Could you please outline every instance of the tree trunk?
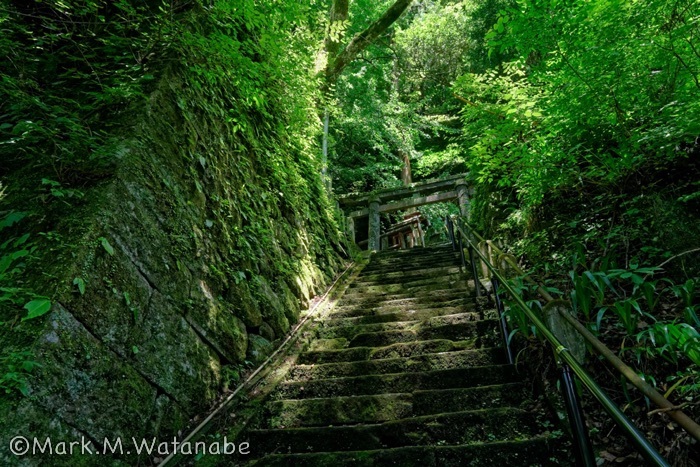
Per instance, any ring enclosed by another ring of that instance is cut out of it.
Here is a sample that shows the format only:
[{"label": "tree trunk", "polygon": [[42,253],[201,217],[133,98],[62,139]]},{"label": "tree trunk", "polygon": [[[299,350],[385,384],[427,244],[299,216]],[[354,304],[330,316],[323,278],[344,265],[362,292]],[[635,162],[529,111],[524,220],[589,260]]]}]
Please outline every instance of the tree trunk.
[{"label": "tree trunk", "polygon": [[403,167],[402,165],[401,178],[404,186],[408,186],[412,183],[412,179],[411,164],[409,156],[405,151],[399,150],[399,155],[402,159]]},{"label": "tree trunk", "polygon": [[[403,13],[414,0],[398,0],[378,19],[362,32],[354,37],[344,49],[340,51],[341,43],[345,33],[349,16],[349,0],[333,0],[329,20],[329,28],[325,43],[325,49],[327,56],[327,62],[325,72],[325,80],[323,84],[323,93],[326,98],[336,80],[345,67],[350,63],[368,46],[385,32]],[[323,152],[324,176],[327,162],[328,128],[328,109],[327,104],[324,113]],[[407,174],[410,181],[410,160]]]},{"label": "tree trunk", "polygon": [[[367,29],[356,35],[342,51],[338,53],[339,45],[339,41],[335,41],[335,37],[329,37],[326,43],[326,50],[328,54],[328,60],[326,70],[326,77],[327,85],[331,84],[337,80],[337,78],[346,66],[354,60],[357,56],[362,51],[386,31],[403,13],[414,0],[397,0],[382,16],[370,25]],[[331,29],[333,26],[334,17],[339,22],[343,17],[347,21],[348,13],[348,0],[334,0],[331,12]]]}]

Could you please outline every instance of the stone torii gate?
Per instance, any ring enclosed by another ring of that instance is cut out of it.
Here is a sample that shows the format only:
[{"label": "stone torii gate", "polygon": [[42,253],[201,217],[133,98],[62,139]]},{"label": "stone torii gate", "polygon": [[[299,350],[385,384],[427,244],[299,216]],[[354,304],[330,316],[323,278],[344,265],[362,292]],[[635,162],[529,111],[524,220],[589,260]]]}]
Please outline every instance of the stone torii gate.
[{"label": "stone torii gate", "polygon": [[355,226],[358,220],[364,217],[368,217],[368,250],[378,251],[381,249],[380,214],[413,208],[424,205],[445,202],[457,202],[462,216],[468,216],[469,210],[469,199],[470,193],[466,175],[463,174],[440,180],[431,180],[396,189],[376,191],[370,194],[353,194],[343,195],[338,198],[339,205],[346,215],[348,237],[356,243],[356,233]]}]

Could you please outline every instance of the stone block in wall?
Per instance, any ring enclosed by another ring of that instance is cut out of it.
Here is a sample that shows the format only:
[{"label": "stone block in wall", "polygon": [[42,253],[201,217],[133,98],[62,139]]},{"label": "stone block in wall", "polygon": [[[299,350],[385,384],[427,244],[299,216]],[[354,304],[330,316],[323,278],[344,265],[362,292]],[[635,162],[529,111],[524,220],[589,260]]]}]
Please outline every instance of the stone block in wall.
[{"label": "stone block in wall", "polygon": [[[67,310],[59,304],[55,304],[52,310],[47,331],[37,342],[34,349],[35,358],[43,363],[30,384],[30,398],[51,415],[52,420],[59,420],[69,426],[77,427],[91,438],[100,440],[105,437],[146,435],[144,429],[152,413],[158,389],[132,367],[104,345],[94,336]],[[40,425],[42,430],[51,423]]]}]

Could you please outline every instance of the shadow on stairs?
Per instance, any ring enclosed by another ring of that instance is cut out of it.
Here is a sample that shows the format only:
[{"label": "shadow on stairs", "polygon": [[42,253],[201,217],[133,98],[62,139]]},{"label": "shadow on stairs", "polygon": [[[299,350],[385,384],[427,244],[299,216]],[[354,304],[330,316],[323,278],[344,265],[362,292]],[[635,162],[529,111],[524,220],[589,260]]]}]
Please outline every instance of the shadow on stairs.
[{"label": "shadow on stairs", "polygon": [[476,310],[472,283],[460,270],[458,260],[450,245],[376,253],[329,314],[316,325],[316,337],[265,401],[259,420],[238,438],[250,443],[250,455],[218,460],[223,465],[290,466],[462,466],[467,465],[492,466],[573,465],[568,441],[545,430],[547,414],[530,410],[534,405],[530,391],[512,365],[506,364],[496,320],[483,318],[492,314]]}]

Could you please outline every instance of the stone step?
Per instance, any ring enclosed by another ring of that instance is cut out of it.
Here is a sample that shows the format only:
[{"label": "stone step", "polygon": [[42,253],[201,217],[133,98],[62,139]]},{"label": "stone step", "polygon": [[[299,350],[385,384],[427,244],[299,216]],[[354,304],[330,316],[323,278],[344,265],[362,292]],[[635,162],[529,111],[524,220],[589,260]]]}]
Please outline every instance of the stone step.
[{"label": "stone step", "polygon": [[335,426],[362,423],[377,423],[411,417],[489,408],[516,407],[530,400],[523,384],[513,383],[476,388],[418,391],[414,393],[383,394],[373,395],[272,401],[267,406],[268,427],[273,429],[319,426]]},{"label": "stone step", "polygon": [[375,293],[375,291],[394,290],[392,289],[405,290],[409,290],[415,287],[427,285],[443,284],[449,288],[454,284],[460,282],[468,282],[468,275],[457,272],[451,273],[442,273],[433,277],[415,277],[393,278],[377,281],[369,281],[355,282],[349,286],[348,290],[352,290],[359,289],[364,290],[368,293]]},{"label": "stone step", "polygon": [[479,320],[431,327],[418,325],[418,329],[385,331],[377,332],[369,332],[358,334],[347,343],[348,347],[383,347],[397,343],[443,339],[457,341],[474,340],[478,338],[497,338],[498,328],[498,320]]},{"label": "stone step", "polygon": [[347,304],[335,307],[331,310],[329,315],[331,318],[354,317],[367,317],[384,313],[400,312],[407,311],[433,310],[437,313],[439,308],[450,307],[456,310],[473,311],[476,309],[473,298],[465,298],[462,290],[454,294],[457,298],[447,296],[441,301],[431,301],[429,297],[422,299],[417,298],[411,299],[389,300],[385,302],[376,302],[373,304]]},{"label": "stone step", "polygon": [[405,250],[387,250],[379,252],[373,254],[372,259],[374,261],[382,261],[402,259],[423,258],[455,253],[450,245],[449,247],[433,248],[416,248]]},{"label": "stone step", "polygon": [[256,466],[275,467],[363,467],[386,466],[456,467],[471,466],[490,467],[523,466],[574,466],[572,456],[564,454],[559,457],[553,457],[562,442],[545,437],[537,437],[524,440],[514,441],[486,442],[482,444],[443,446],[417,446],[359,451],[323,452],[292,454],[277,454],[266,457],[255,463]]},{"label": "stone step", "polygon": [[426,415],[471,409],[471,410],[504,407],[515,407],[522,408],[531,403],[531,393],[522,382],[499,384],[495,385],[469,388],[446,389],[438,390],[422,390],[413,392],[413,414],[418,415]]},{"label": "stone step", "polygon": [[[422,312],[405,312],[400,314],[396,313],[385,315],[376,315],[364,317],[337,319],[322,322],[317,334],[319,338],[340,338],[351,339],[359,334],[375,332],[409,330],[417,331],[423,328],[437,327],[452,324],[458,324],[477,321],[481,319],[481,314],[476,312],[456,313],[446,315]],[[362,322],[358,324],[358,320],[366,320],[370,318],[379,318],[379,322]],[[448,312],[455,309],[446,308],[437,310]],[[387,322],[386,317],[392,319]]]},{"label": "stone step", "polygon": [[269,421],[267,428],[276,429],[322,426],[336,426],[361,423],[377,423],[405,418],[413,416],[413,396],[409,393],[384,394],[361,396],[350,396],[323,398],[284,400],[272,401],[267,406]]},{"label": "stone step", "polygon": [[490,347],[476,350],[462,350],[429,354],[424,354],[403,358],[393,358],[344,362],[334,363],[297,365],[292,368],[288,377],[288,381],[307,381],[317,379],[322,379],[380,374],[388,374],[406,372],[422,372],[429,371],[506,364],[505,353],[501,347]]},{"label": "stone step", "polygon": [[283,382],[274,391],[274,400],[288,399],[323,398],[327,397],[411,392],[419,390],[446,389],[485,386],[515,382],[519,380],[513,365],[491,365],[487,366],[408,373],[383,374],[321,379],[306,381]]},{"label": "stone step", "polygon": [[460,268],[457,266],[448,266],[444,267],[427,267],[429,268],[410,271],[402,271],[388,272],[381,274],[362,274],[358,277],[357,282],[359,284],[386,283],[393,281],[401,282],[401,281],[412,278],[419,278],[438,277],[443,275],[460,273]]},{"label": "stone step", "polygon": [[397,255],[393,256],[373,255],[367,267],[383,267],[399,265],[404,265],[427,264],[441,262],[447,262],[459,260],[458,252],[454,252],[445,250],[434,254],[424,255]]},{"label": "stone step", "polygon": [[498,345],[500,340],[492,335],[467,341],[456,342],[446,339],[441,339],[394,344],[384,347],[361,347],[332,350],[309,351],[301,354],[298,360],[299,364],[313,364],[346,362],[362,360],[374,360],[379,359],[409,357],[425,354],[491,347]]},{"label": "stone step", "polygon": [[394,272],[404,270],[401,268],[409,268],[414,270],[421,266],[428,268],[439,266],[459,266],[460,259],[457,254],[447,253],[440,253],[439,255],[423,257],[391,258],[372,258],[370,262],[366,265],[362,272],[363,276],[373,270],[394,268]]},{"label": "stone step", "polygon": [[442,282],[430,282],[409,286],[402,284],[395,284],[350,288],[344,293],[344,298],[351,299],[357,296],[362,296],[366,298],[381,296],[394,295],[415,296],[422,293],[446,290],[473,290],[473,287],[469,287],[469,283],[464,276],[455,276],[455,279]]},{"label": "stone step", "polygon": [[365,267],[360,275],[360,280],[364,277],[370,275],[378,275],[386,273],[393,273],[398,271],[411,272],[428,268],[441,268],[453,266],[459,267],[461,265],[459,260],[455,258],[444,257],[442,258],[433,258],[423,261],[410,263],[406,262],[387,263],[383,264],[379,263],[371,263],[366,266]]},{"label": "stone step", "polygon": [[355,294],[350,296],[345,295],[338,301],[337,306],[360,306],[371,307],[379,305],[388,305],[402,303],[412,303],[435,304],[452,300],[469,298],[474,295],[471,293],[473,281],[470,281],[468,290],[460,289],[456,290],[448,288],[435,290],[421,291],[414,290],[408,293],[367,296],[363,296]]},{"label": "stone step", "polygon": [[256,452],[265,453],[282,452],[286,453],[305,452],[346,451],[369,450],[416,445],[423,446],[439,444],[458,445],[500,440],[513,440],[536,436],[538,431],[534,418],[526,411],[514,408],[498,408],[494,409],[469,411],[415,417],[407,419],[395,420],[382,423],[346,426],[250,430],[247,440]]},{"label": "stone step", "polygon": [[349,307],[331,314],[326,318],[318,321],[323,328],[356,326],[366,324],[389,323],[407,321],[423,321],[428,319],[454,315],[471,315],[478,320],[484,313],[474,311],[476,307],[474,303],[470,303],[465,300],[445,302],[445,305],[458,305],[432,308],[427,305],[378,307],[365,312],[360,308],[354,309]]},{"label": "stone step", "polygon": [[392,256],[399,256],[422,255],[429,255],[443,251],[452,251],[452,244],[448,242],[440,244],[430,245],[423,247],[421,246],[409,249],[397,250],[384,250],[376,253],[375,256],[379,257]]}]

